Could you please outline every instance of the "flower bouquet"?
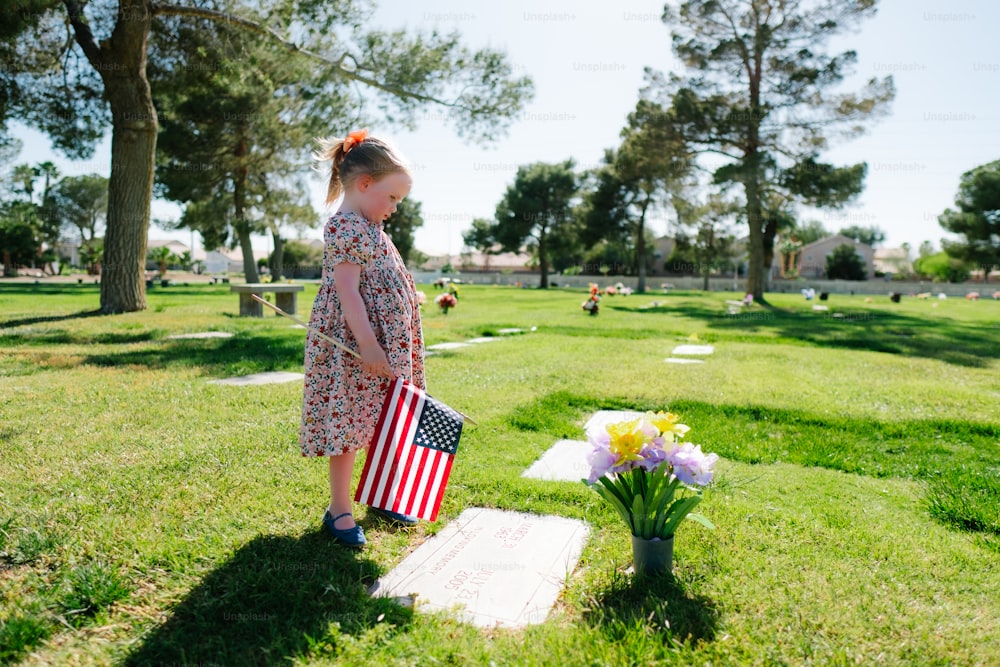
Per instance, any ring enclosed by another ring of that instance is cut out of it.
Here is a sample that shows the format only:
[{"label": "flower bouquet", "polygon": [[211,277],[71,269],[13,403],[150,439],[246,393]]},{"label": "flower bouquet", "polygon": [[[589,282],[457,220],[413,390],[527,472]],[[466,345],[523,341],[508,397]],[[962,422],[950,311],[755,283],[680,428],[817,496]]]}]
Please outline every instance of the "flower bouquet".
[{"label": "flower bouquet", "polygon": [[600,290],[597,284],[591,283],[589,286],[590,294],[587,300],[582,303],[582,308],[592,316],[596,316],[599,310]]},{"label": "flower bouquet", "polygon": [[445,315],[447,315],[449,309],[457,306],[457,300],[454,295],[447,293],[443,293],[435,298],[435,302],[442,310]]},{"label": "flower bouquet", "polygon": [[[633,536],[633,553],[636,570],[653,573],[670,569],[674,534],[683,520],[692,519],[710,528],[715,527],[707,518],[692,511],[701,502],[703,489],[711,482],[718,455],[702,453],[700,445],[679,441],[691,429],[678,421],[678,415],[662,412],[648,413],[640,418],[609,424],[605,431],[589,438],[594,448],[588,459],[591,466],[590,478],[584,481],[613,506],[628,526]],[[668,554],[650,565],[643,556],[654,542],[663,542]]]}]

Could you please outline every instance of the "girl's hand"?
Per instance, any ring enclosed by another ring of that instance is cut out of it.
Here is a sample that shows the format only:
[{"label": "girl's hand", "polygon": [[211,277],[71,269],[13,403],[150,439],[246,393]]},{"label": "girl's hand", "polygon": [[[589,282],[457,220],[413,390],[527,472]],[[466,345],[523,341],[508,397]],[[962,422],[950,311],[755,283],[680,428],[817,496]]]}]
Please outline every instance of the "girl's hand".
[{"label": "girl's hand", "polygon": [[387,356],[382,348],[375,344],[360,347],[361,361],[362,369],[369,374],[389,379],[393,379],[395,375],[392,371],[388,361]]}]

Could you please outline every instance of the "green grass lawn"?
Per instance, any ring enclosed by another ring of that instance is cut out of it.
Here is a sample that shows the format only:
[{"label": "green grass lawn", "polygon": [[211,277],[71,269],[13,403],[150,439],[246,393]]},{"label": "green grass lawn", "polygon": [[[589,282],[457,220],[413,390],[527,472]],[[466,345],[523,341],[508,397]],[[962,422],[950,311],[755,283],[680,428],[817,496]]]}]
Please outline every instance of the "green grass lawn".
[{"label": "green grass lawn", "polygon": [[[370,546],[358,554],[332,545],[319,529],[327,492],[325,461],[301,458],[297,445],[301,384],[237,387],[207,384],[210,379],[271,370],[301,371],[304,332],[280,317],[242,318],[228,286],[178,286],[150,291],[147,312],[99,317],[96,285],[0,284],[0,664],[172,664],[515,665],[792,664],[987,665],[1000,657],[1000,303],[832,296],[824,313],[796,295],[771,295],[774,306],[727,315],[723,294],[679,293],[606,297],[596,318],[580,310],[585,291],[463,286],[459,305],[445,317],[430,303],[423,318],[426,343],[459,341],[515,326],[533,331],[427,358],[429,392],[479,422],[466,430],[439,521],[406,532],[363,520]],[[467,506],[495,507],[566,516],[589,521],[593,532],[556,608],[545,623],[518,631],[489,631],[367,597],[366,587]],[[690,522],[677,534],[674,578],[651,581],[632,578],[628,532],[610,506],[582,484],[524,479],[519,475],[558,438],[582,438],[582,424],[594,410],[673,409],[692,428],[691,439],[724,458],[699,510],[716,524],[715,532]],[[664,364],[675,344],[712,343],[717,352],[698,365]],[[167,340],[172,334],[214,330],[234,333],[229,339]],[[308,284],[299,308],[306,313],[317,288]]]}]

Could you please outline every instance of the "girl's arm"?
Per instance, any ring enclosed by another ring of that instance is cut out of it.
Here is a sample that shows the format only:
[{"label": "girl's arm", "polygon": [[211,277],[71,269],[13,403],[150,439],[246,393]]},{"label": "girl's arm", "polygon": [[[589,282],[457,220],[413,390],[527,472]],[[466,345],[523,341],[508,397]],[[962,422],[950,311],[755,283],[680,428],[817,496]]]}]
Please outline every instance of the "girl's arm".
[{"label": "girl's arm", "polygon": [[361,266],[347,262],[341,262],[334,267],[334,283],[346,321],[353,335],[358,342],[362,368],[370,374],[391,379],[394,377],[385,352],[378,343],[373,329],[368,318],[367,311],[359,290]]}]

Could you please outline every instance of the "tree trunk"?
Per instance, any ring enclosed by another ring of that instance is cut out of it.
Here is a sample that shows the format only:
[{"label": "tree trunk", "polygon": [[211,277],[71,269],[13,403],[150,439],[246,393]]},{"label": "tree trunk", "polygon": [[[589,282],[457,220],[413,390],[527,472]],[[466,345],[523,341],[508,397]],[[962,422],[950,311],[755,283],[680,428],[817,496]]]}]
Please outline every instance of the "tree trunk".
[{"label": "tree trunk", "polygon": [[546,243],[547,236],[546,231],[546,226],[540,226],[538,241],[539,268],[541,273],[540,284],[540,289],[547,289],[549,285],[548,278],[548,261]]},{"label": "tree trunk", "polygon": [[746,293],[752,294],[755,302],[764,303],[763,295],[765,283],[764,268],[764,246],[763,231],[761,223],[761,205],[757,180],[751,176],[746,183],[746,195],[747,199],[746,210],[749,230],[748,245],[748,260],[746,286]]},{"label": "tree trunk", "polygon": [[280,281],[283,277],[283,240],[277,228],[272,228],[272,237],[274,248],[272,256],[270,260],[269,266],[271,273],[272,281]]},{"label": "tree trunk", "polygon": [[[146,0],[120,0],[118,19],[110,39],[101,43],[99,56],[93,52],[93,42],[83,48],[102,77],[112,116],[111,172],[109,181],[107,218],[102,271],[100,304],[102,313],[120,313],[146,309],[144,270],[152,194],[155,151],[158,121],[146,75],[146,51],[151,19],[150,3]],[[74,25],[78,41],[92,36],[84,34]]]},{"label": "tree trunk", "polygon": [[768,215],[764,222],[762,238],[763,242],[765,285],[770,284],[770,277],[774,254],[774,242],[777,235],[779,215]]},{"label": "tree trunk", "polygon": [[3,250],[4,277],[17,277],[18,274],[17,269],[13,262],[11,253],[7,250]]},{"label": "tree trunk", "polygon": [[244,220],[239,222],[234,226],[241,249],[244,267],[244,272],[246,283],[256,283],[260,282],[256,264],[253,254],[251,236],[249,224]]},{"label": "tree trunk", "polygon": [[756,303],[766,303],[763,295],[766,281],[764,259],[763,214],[761,196],[760,141],[761,108],[760,89],[762,74],[763,52],[765,43],[759,24],[754,34],[755,40],[752,61],[748,62],[749,103],[748,114],[747,140],[744,153],[744,180],[746,199],[746,212],[749,231],[748,241],[749,247],[746,292],[752,295]]},{"label": "tree trunk", "polygon": [[638,229],[636,242],[637,280],[637,293],[646,293],[646,266],[645,220],[648,208],[650,204],[650,199],[648,195],[643,203],[640,216],[638,223]]},{"label": "tree trunk", "polygon": [[235,222],[234,227],[240,244],[243,261],[245,279],[247,283],[256,283],[260,281],[255,260],[253,254],[250,223],[246,218],[246,189],[248,177],[248,170],[246,163],[248,152],[248,147],[245,124],[241,124],[238,129],[240,139],[237,144],[235,154],[237,161],[237,167],[234,173],[234,204]]}]

